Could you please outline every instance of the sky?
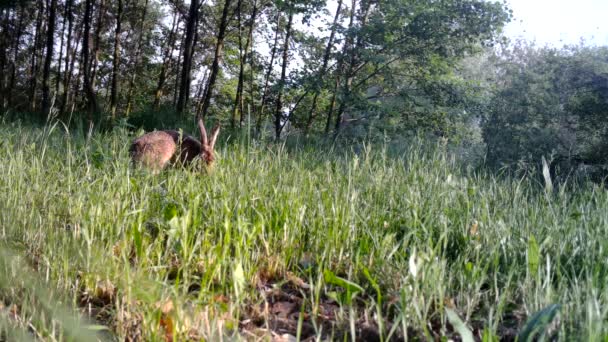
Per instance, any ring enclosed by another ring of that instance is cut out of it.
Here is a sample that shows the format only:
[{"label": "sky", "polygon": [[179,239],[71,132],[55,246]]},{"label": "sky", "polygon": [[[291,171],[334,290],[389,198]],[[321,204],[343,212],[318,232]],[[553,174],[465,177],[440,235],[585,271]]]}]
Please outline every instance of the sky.
[{"label": "sky", "polygon": [[608,0],[507,0],[509,6],[514,12],[514,20],[506,26],[505,33],[509,38],[523,38],[530,41],[535,41],[540,45],[550,45],[558,47],[568,44],[576,44],[580,42],[581,37],[585,39],[586,43],[596,45],[608,45]]}]

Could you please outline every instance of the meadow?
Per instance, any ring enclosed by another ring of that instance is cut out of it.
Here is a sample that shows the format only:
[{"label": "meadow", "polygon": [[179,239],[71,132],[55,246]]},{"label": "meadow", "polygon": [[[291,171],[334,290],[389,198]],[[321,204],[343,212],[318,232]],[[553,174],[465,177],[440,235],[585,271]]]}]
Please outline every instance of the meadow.
[{"label": "meadow", "polygon": [[608,337],[608,196],[603,185],[587,183],[559,185],[549,190],[534,176],[516,178],[488,173],[464,165],[443,145],[418,141],[397,155],[381,145],[363,145],[357,149],[322,147],[289,148],[280,144],[237,143],[223,135],[218,143],[218,163],[211,172],[174,168],[156,174],[130,166],[127,146],[136,135],[121,129],[87,136],[66,130],[59,124],[36,128],[6,122],[0,126],[0,339],[162,341],[205,340],[378,340],[529,340],[543,338],[562,340],[606,341]]}]

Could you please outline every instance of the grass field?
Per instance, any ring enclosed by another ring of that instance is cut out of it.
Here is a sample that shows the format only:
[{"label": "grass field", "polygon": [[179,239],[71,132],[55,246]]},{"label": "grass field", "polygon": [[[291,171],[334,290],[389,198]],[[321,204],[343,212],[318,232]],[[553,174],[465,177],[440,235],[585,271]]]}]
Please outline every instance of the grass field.
[{"label": "grass field", "polygon": [[176,168],[157,174],[131,168],[126,148],[133,137],[122,131],[85,137],[67,134],[59,125],[39,130],[6,123],[0,127],[0,328],[5,336],[49,340],[82,340],[98,338],[155,341],[260,339],[291,340],[425,340],[446,338],[483,341],[526,339],[543,334],[561,340],[607,341],[608,337],[608,198],[605,188],[593,184],[558,188],[548,194],[536,180],[497,178],[468,170],[440,147],[414,146],[400,157],[389,156],[381,146],[365,147],[358,153],[327,149],[287,149],[278,145],[219,144],[218,164],[210,175]]}]

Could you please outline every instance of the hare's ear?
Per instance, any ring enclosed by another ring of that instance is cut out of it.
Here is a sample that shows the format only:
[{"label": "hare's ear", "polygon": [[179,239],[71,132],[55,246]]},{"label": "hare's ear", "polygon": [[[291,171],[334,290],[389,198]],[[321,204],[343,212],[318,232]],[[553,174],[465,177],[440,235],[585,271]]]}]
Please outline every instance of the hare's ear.
[{"label": "hare's ear", "polygon": [[216,140],[219,134],[220,128],[220,124],[217,124],[212,131],[211,136],[210,147],[213,149],[216,142]]},{"label": "hare's ear", "polygon": [[201,138],[201,142],[203,145],[207,145],[208,144],[208,140],[206,130],[202,119],[199,119],[198,122]]}]

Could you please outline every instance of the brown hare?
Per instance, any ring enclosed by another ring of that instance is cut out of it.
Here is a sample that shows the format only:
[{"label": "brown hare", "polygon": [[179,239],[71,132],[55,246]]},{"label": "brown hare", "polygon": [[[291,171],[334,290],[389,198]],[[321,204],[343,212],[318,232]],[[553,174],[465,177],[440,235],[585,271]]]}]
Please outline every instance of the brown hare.
[{"label": "brown hare", "polygon": [[219,133],[220,128],[219,124],[212,130],[210,139],[208,139],[205,127],[201,118],[198,122],[201,137],[200,141],[190,135],[186,135],[174,130],[165,130],[148,133],[134,140],[129,149],[132,161],[136,164],[156,170],[164,169],[169,164],[174,164],[189,165],[198,155],[202,159],[207,167],[212,167],[215,159],[214,152],[214,146]]}]

